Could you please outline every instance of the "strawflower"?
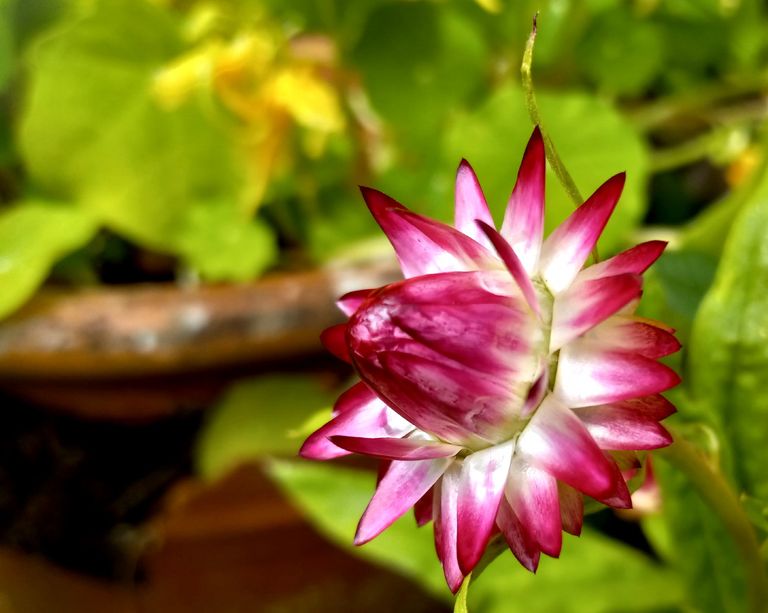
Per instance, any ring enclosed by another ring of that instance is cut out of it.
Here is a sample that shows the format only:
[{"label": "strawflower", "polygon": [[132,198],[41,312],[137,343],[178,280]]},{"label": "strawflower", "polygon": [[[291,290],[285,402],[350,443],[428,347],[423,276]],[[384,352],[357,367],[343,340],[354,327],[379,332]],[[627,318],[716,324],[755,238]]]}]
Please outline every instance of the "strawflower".
[{"label": "strawflower", "polygon": [[562,530],[578,535],[583,522],[583,495],[615,508],[631,508],[630,493],[623,473],[640,464],[635,452],[667,446],[672,438],[659,422],[675,409],[660,393],[679,383],[678,375],[656,360],[680,349],[670,327],[633,315],[641,294],[643,272],[661,255],[666,243],[649,241],[599,263],[583,268],[620,197],[625,174],[614,175],[543,241],[545,151],[538,127],[529,141],[500,231],[496,230],[476,175],[466,160],[460,163],[456,183],[455,228],[416,214],[377,190],[362,188],[363,198],[396,251],[405,279],[380,288],[347,293],[338,303],[349,322],[327,329],[322,338],[329,351],[351,363],[362,380],[338,398],[331,420],[308,438],[300,452],[305,458],[330,459],[354,452],[384,460],[375,493],[359,523],[354,543],[363,544],[379,534],[413,506],[419,526],[433,520],[436,548],[449,586],[454,593],[480,560],[491,537],[500,532],[521,564],[535,572],[541,553],[557,557],[562,549]]}]

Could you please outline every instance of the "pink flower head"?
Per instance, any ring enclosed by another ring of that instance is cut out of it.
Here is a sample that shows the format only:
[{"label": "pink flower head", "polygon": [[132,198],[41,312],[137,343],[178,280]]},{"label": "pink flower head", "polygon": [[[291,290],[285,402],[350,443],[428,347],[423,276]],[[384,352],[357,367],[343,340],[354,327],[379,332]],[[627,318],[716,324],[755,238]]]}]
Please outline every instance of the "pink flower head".
[{"label": "pink flower head", "polygon": [[658,422],[676,410],[660,393],[679,383],[678,375],[655,360],[680,349],[672,330],[662,324],[632,315],[641,295],[642,273],[659,257],[666,243],[649,241],[583,269],[620,196],[625,174],[614,175],[549,236],[543,240],[545,152],[538,127],[529,141],[501,228],[497,232],[475,173],[466,161],[460,163],[456,183],[455,228],[416,214],[378,191],[362,188],[363,198],[394,247],[406,279],[378,289],[352,292],[338,302],[349,321],[326,330],[322,340],[333,353],[352,364],[362,380],[338,398],[331,421],[312,434],[302,446],[302,456],[324,460],[355,452],[384,460],[386,469],[357,529],[355,544],[369,542],[413,506],[419,525],[433,519],[436,547],[449,586],[454,592],[479,561],[491,537],[499,531],[523,566],[535,571],[541,554],[559,556],[563,530],[578,535],[583,521],[583,494],[614,508],[630,508],[632,500],[622,473],[636,458],[633,452],[667,446],[672,438]]}]

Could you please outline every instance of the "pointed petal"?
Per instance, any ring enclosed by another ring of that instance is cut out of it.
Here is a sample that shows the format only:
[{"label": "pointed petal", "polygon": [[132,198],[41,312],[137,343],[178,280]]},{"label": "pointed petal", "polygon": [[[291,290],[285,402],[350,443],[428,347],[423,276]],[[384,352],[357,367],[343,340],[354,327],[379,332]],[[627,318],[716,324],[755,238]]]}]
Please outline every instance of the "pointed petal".
[{"label": "pointed petal", "polygon": [[435,486],[433,514],[435,518],[434,528],[435,544],[438,557],[441,562],[446,580],[450,589],[455,594],[462,584],[464,576],[459,567],[457,555],[457,522],[459,487],[461,466],[455,461],[446,471],[441,479]]},{"label": "pointed petal", "polygon": [[463,460],[459,488],[457,535],[459,565],[465,575],[470,573],[482,556],[494,529],[496,516],[507,478],[514,447],[514,443],[510,442],[470,454]]},{"label": "pointed petal", "polygon": [[540,550],[536,541],[531,534],[517,517],[507,501],[502,499],[497,516],[497,524],[512,552],[521,564],[530,571],[535,573],[540,559]]},{"label": "pointed petal", "polygon": [[562,482],[558,482],[558,487],[560,502],[561,521],[563,530],[573,535],[577,536],[581,534],[583,522],[583,497],[580,492]]},{"label": "pointed petal", "polygon": [[641,355],[605,350],[596,344],[580,341],[565,346],[560,353],[554,392],[570,407],[582,407],[614,402],[662,392],[680,383],[680,377],[668,367]]},{"label": "pointed petal", "polygon": [[342,296],[336,303],[340,310],[350,318],[368,297],[376,290],[372,289],[364,289],[350,292]]},{"label": "pointed petal", "polygon": [[325,348],[336,357],[348,363],[352,363],[345,337],[346,335],[347,324],[339,324],[325,329],[321,334],[320,339]]},{"label": "pointed petal", "polygon": [[642,275],[660,256],[668,244],[664,241],[655,240],[642,243],[613,257],[595,264],[581,271],[578,276],[578,281],[630,273],[628,274]]},{"label": "pointed petal", "polygon": [[577,409],[575,413],[587,428],[593,438],[601,448],[613,450],[645,450],[663,447],[672,443],[672,436],[658,422],[675,410],[670,403],[663,404],[655,400],[661,396],[651,396],[644,399],[635,399],[603,405]]},{"label": "pointed petal", "polygon": [[404,274],[407,278],[439,272],[476,270],[493,261],[493,255],[481,245],[452,227],[410,212],[400,204],[379,191],[368,188],[360,188],[372,214],[392,243]]},{"label": "pointed petal", "polygon": [[626,274],[612,277],[590,280],[574,284],[554,300],[552,331],[550,351],[554,352],[572,340],[598,325],[640,295],[642,290],[642,277]]},{"label": "pointed petal", "polygon": [[657,359],[676,352],[682,347],[679,342],[667,327],[657,322],[641,318],[621,315],[621,316],[612,317],[589,332],[590,340],[600,344],[604,349],[635,353],[650,359]]},{"label": "pointed petal", "polygon": [[349,455],[349,452],[330,442],[329,437],[338,435],[378,437],[391,437],[404,436],[415,428],[409,423],[390,409],[369,390],[363,383],[359,383],[343,394],[336,403],[333,419],[309,436],[298,453],[304,458],[323,460]]},{"label": "pointed petal", "polygon": [[609,457],[607,457],[611,472],[613,486],[611,492],[606,495],[599,495],[593,496],[597,501],[617,509],[628,509],[632,508],[631,492],[630,493],[623,475],[620,469],[614,461]]},{"label": "pointed petal", "polygon": [[595,498],[609,496],[614,492],[614,475],[609,462],[576,416],[557,399],[550,395],[544,400],[523,432],[518,439],[518,450],[523,460],[532,465],[548,472],[553,476],[571,486]]},{"label": "pointed petal", "polygon": [[510,245],[493,227],[479,220],[478,219],[477,224],[482,233],[486,236],[516,282],[531,309],[536,315],[540,315],[540,308],[534,287],[526,271]]},{"label": "pointed petal", "polygon": [[540,129],[536,126],[526,148],[514,189],[508,203],[500,233],[512,247],[528,274],[533,274],[537,268],[543,235],[544,203],[545,197],[545,151]]},{"label": "pointed petal", "polygon": [[363,406],[373,402],[378,402],[380,407],[385,405],[366,384],[362,382],[358,382],[340,395],[334,404],[332,416],[351,410],[360,410]]},{"label": "pointed petal", "polygon": [[625,180],[625,174],[621,173],[611,178],[598,188],[592,196],[563,222],[544,242],[539,270],[546,284],[554,294],[559,294],[571,284],[589,256],[613,211],[621,194]]},{"label": "pointed petal", "polygon": [[439,458],[441,459],[414,461],[393,461],[384,477],[380,481],[374,495],[360,520],[354,541],[356,545],[364,544],[377,536],[416,503],[435,483],[454,460],[449,458]]},{"label": "pointed petal", "polygon": [[558,488],[556,479],[547,472],[516,459],[511,470],[505,490],[506,499],[523,525],[527,526],[543,553],[558,558],[562,545],[562,530]]},{"label": "pointed petal", "polygon": [[410,461],[450,457],[455,456],[462,448],[457,446],[435,441],[428,441],[417,438],[371,438],[337,435],[330,437],[331,442],[341,448],[354,453],[376,457],[383,459]]},{"label": "pointed petal", "polygon": [[434,493],[438,485],[436,485],[414,504],[414,514],[416,521],[418,527],[422,527],[431,521],[433,517]]},{"label": "pointed petal", "polygon": [[456,229],[440,222],[406,210],[399,212],[400,216],[432,243],[430,258],[419,274],[430,274],[440,272],[469,271],[482,269],[494,264],[496,259],[491,251],[482,244]]},{"label": "pointed petal", "polygon": [[466,160],[462,160],[457,171],[455,194],[455,218],[454,225],[456,229],[480,243],[490,248],[490,244],[484,234],[478,230],[475,220],[481,220],[490,225],[494,225],[485,197],[476,175],[470,164]]}]

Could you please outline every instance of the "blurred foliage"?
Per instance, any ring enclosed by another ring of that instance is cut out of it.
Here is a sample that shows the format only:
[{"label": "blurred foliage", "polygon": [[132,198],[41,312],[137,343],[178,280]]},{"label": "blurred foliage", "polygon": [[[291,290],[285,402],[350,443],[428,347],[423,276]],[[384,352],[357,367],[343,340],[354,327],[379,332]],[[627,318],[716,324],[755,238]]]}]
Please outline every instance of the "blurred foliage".
[{"label": "blurred foliage", "polygon": [[[585,528],[581,538],[566,537],[561,558],[557,560],[545,559],[535,575],[524,570],[509,552],[504,553],[485,569],[469,591],[469,611],[494,613],[512,613],[517,611],[574,613],[587,610],[593,612],[668,610],[682,602],[683,595],[675,571],[624,545]],[[324,534],[342,546],[351,542],[359,518],[373,491],[376,476],[369,472],[320,464],[280,461],[270,463],[270,473],[284,490],[307,514]],[[361,556],[396,569],[415,580],[431,592],[449,601],[453,599],[445,586],[441,567],[435,560],[431,529],[417,529],[414,518],[409,514],[399,520],[379,537],[356,550]],[[588,598],[578,597],[588,590]]]},{"label": "blurred foliage", "polygon": [[[461,156],[475,164],[497,217],[513,185],[519,149],[531,131],[518,87],[517,68],[533,12],[541,10],[535,69],[544,120],[584,195],[613,173],[628,170],[627,190],[600,246],[605,254],[621,249],[644,220],[675,224],[701,207],[692,195],[686,202],[685,177],[674,172],[697,160],[707,161],[734,186],[745,181],[749,157],[761,156],[762,145],[752,137],[762,115],[753,105],[729,114],[730,103],[758,97],[768,82],[765,70],[767,27],[762,4],[756,0],[682,2],[583,0],[461,3],[383,0],[353,2],[225,0],[3,0],[0,11],[0,200],[18,206],[37,197],[87,212],[101,228],[141,249],[170,254],[188,279],[247,281],[276,266],[323,261],[361,245],[377,231],[355,189],[356,184],[375,185],[417,210],[448,220],[451,214],[453,173]],[[547,224],[550,228],[573,206],[551,175]],[[648,192],[654,170],[664,167],[673,183],[664,202]],[[98,282],[99,261],[111,248],[104,240],[86,252]],[[27,295],[45,278],[38,273],[22,283]],[[49,249],[47,270],[67,254]]]},{"label": "blurred foliage", "polygon": [[[294,375],[273,375],[246,381],[231,388],[213,412],[199,441],[196,456],[199,473],[210,479],[220,477],[243,461],[269,454],[292,456],[307,434],[326,421],[330,415],[329,408],[334,399],[327,389],[314,380],[304,376]],[[305,422],[312,419],[320,411],[321,421],[312,428],[301,427]]]}]

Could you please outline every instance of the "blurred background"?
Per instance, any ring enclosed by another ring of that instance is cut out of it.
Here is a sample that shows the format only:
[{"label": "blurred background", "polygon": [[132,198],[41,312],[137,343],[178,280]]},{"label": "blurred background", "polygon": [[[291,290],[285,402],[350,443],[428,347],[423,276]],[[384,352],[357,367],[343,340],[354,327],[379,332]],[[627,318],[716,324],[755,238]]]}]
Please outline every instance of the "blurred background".
[{"label": "blurred background", "polygon": [[[760,0],[488,0],[466,1],[323,0],[0,0],[0,612],[265,612],[450,611],[452,604],[427,529],[405,516],[384,536],[360,549],[350,547],[355,526],[376,481],[373,467],[358,461],[315,463],[295,459],[303,438],[329,417],[331,404],[353,374],[322,351],[318,337],[323,328],[341,320],[332,302],[342,293],[399,278],[395,260],[363,203],[356,186],[375,186],[422,214],[451,220],[455,169],[463,156],[472,163],[499,220],[532,128],[518,81],[521,56],[534,13],[540,12],[533,73],[545,126],[583,194],[619,171],[629,172],[624,196],[599,245],[602,258],[649,237],[670,240],[670,249],[647,279],[645,313],[673,323],[685,344],[700,300],[709,287],[731,222],[745,202],[768,195],[765,175],[768,103],[768,19]],[[535,578],[504,554],[473,587],[471,605],[476,612],[548,612],[691,611],[686,585],[695,575],[669,535],[691,507],[664,507],[652,491],[629,516],[603,511],[590,516],[582,539],[567,538],[561,560],[545,559]],[[550,229],[573,209],[554,176],[548,176],[547,223]]]}]

